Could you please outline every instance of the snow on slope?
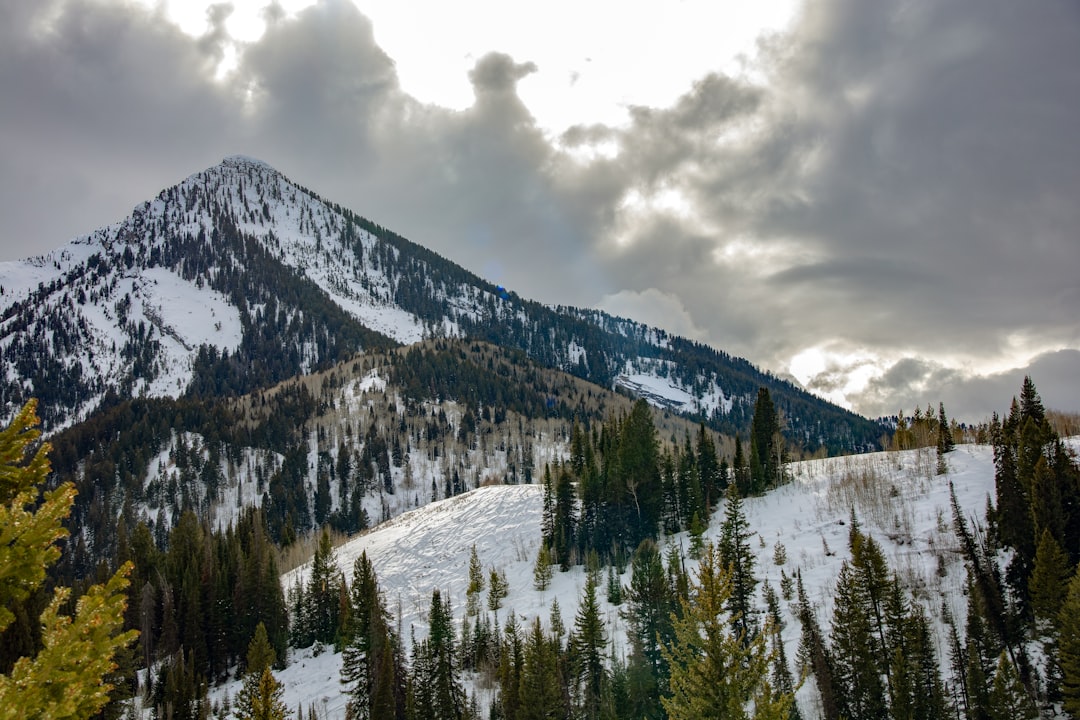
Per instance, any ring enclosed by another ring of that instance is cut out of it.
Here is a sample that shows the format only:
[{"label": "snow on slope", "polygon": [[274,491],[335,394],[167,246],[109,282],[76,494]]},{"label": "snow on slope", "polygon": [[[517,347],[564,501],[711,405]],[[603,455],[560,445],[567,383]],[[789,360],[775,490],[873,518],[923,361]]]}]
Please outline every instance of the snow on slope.
[{"label": "snow on slope", "polygon": [[[982,516],[987,496],[995,492],[992,448],[964,444],[948,456],[948,475],[935,476],[933,449],[884,453],[793,463],[791,483],[762,497],[746,499],[743,507],[756,538],[751,540],[758,578],[778,589],[781,570],[792,576],[799,569],[823,627],[828,627],[834,586],[842,562],[849,557],[847,546],[850,513],[853,506],[863,528],[879,541],[892,567],[918,597],[938,626],[938,642],[942,642],[941,607],[943,599],[960,621],[966,613],[962,589],[965,572],[952,535],[949,484],[953,484],[960,505],[971,519]],[[537,616],[547,626],[552,598],[558,597],[564,623],[571,629],[584,583],[583,568],[556,574],[550,588],[543,594],[532,589],[532,567],[539,544],[542,503],[541,486],[490,486],[409,512],[336,549],[337,564],[349,579],[353,560],[366,550],[376,570],[389,609],[399,622],[408,648],[410,634],[424,638],[432,588],[449,593],[458,622],[463,617],[470,548],[475,544],[481,563],[506,571],[511,592],[498,616],[501,625],[512,610],[524,626]],[[327,651],[317,656],[310,650],[296,651],[278,678],[285,684],[285,702],[292,708],[313,704],[329,718],[343,718],[344,702],[338,680],[340,656]],[[789,603],[781,601],[786,621],[783,634],[789,661],[794,661],[801,629]],[[601,599],[609,634],[621,654],[626,646],[625,624],[615,608]],[[817,717],[814,684],[806,682],[798,697],[804,717]],[[308,565],[282,576],[286,589],[307,577]],[[705,538],[717,540],[724,507],[714,514]],[[776,543],[784,544],[787,558],[782,567],[773,563]],[[685,549],[689,546],[685,532],[663,540]],[[214,698],[236,694],[237,682],[213,691]],[[481,707],[485,707],[491,691],[478,689]],[[624,585],[630,582],[629,570],[620,578]],[[1071,446],[1080,449],[1080,440],[1072,439]]]},{"label": "snow on slope", "polygon": [[687,388],[673,376],[675,369],[674,363],[645,358],[639,358],[628,363],[624,372],[617,377],[614,384],[628,390],[634,395],[645,399],[654,406],[692,414],[702,414],[708,416],[718,409],[724,413],[730,412],[734,399],[726,395],[714,377],[707,379],[698,377],[698,388]]}]

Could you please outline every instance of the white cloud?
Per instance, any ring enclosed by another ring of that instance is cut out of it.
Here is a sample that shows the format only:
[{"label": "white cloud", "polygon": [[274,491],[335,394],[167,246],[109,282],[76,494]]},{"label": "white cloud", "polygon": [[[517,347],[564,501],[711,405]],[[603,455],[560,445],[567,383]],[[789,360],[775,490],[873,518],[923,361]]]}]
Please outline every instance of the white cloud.
[{"label": "white cloud", "polygon": [[695,324],[691,315],[683,305],[678,296],[651,287],[641,292],[625,290],[604,296],[596,307],[612,315],[635,319],[641,322],[693,340],[702,340],[705,336],[705,332]]}]

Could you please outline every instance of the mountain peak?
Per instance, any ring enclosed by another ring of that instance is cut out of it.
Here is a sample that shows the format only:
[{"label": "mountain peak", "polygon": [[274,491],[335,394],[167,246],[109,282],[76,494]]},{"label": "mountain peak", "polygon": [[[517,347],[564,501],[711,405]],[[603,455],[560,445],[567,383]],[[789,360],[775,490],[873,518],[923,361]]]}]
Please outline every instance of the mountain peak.
[{"label": "mountain peak", "polygon": [[234,154],[225,157],[220,164],[230,166],[256,166],[265,169],[274,170],[274,168],[264,161],[253,157],[241,154]]}]

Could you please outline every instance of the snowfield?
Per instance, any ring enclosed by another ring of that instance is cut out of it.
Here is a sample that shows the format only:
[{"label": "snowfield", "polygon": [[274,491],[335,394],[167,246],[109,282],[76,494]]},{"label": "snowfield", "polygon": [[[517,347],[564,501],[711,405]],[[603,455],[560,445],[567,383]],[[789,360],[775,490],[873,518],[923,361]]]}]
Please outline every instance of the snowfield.
[{"label": "snowfield", "polygon": [[[993,455],[990,446],[962,445],[948,455],[948,473],[936,476],[934,449],[879,453],[790,464],[791,483],[761,497],[744,500],[743,506],[752,531],[757,578],[779,590],[781,570],[791,577],[798,570],[824,629],[828,630],[834,584],[843,561],[849,557],[847,541],[853,507],[861,526],[880,543],[893,569],[924,606],[936,626],[943,659],[942,601],[960,622],[965,615],[964,569],[953,534],[949,494],[950,482],[969,521],[983,517],[988,495],[994,492]],[[500,627],[512,611],[524,627],[537,615],[547,627],[552,599],[558,597],[564,624],[571,630],[585,580],[584,567],[556,573],[547,592],[534,590],[531,575],[541,533],[542,489],[539,485],[487,486],[404,514],[336,548],[335,559],[348,580],[355,560],[365,550],[376,570],[388,609],[394,616],[408,651],[411,637],[425,638],[431,591],[436,587],[449,594],[459,625],[464,615],[469,556],[473,544],[483,565],[505,571],[511,591],[498,615]],[[288,668],[278,673],[290,708],[314,706],[328,718],[343,718],[345,701],[339,682],[340,654],[293,650]],[[627,652],[625,625],[617,608],[607,603],[602,584],[599,597],[606,616],[608,637],[618,654]],[[786,618],[782,632],[789,662],[794,660],[802,628],[792,612],[793,602],[780,601]],[[808,681],[797,694],[804,717],[818,717],[816,688]],[[282,576],[285,590],[306,579],[310,567],[305,565]],[[484,709],[495,691],[476,687],[473,678],[463,678]],[[705,538],[718,538],[723,506],[714,513]],[[661,544],[688,549],[688,537],[683,533],[661,539]],[[238,681],[211,691],[214,700],[237,693]],[[780,566],[774,562],[776,544],[783,544],[787,560]],[[763,584],[759,584],[759,607],[764,608]],[[629,570],[620,577],[624,586],[630,582]],[[1080,439],[1073,438],[1069,446],[1080,449]],[[693,574],[694,561],[686,559]]]}]

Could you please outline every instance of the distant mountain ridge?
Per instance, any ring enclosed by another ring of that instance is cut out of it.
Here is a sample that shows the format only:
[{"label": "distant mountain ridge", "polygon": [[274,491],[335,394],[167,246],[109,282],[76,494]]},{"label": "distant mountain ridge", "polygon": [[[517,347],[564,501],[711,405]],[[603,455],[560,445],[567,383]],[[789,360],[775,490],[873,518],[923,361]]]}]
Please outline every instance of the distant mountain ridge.
[{"label": "distant mountain ridge", "polygon": [[645,395],[652,403],[703,421],[723,433],[747,432],[757,388],[765,385],[786,419],[788,436],[803,448],[840,452],[872,449],[882,431],[879,425],[821,400],[741,359],[645,325],[592,310],[545,306],[493,285],[427,249],[296,184],[262,161],[235,155],[164,190],[123,220],[34,259],[0,264],[0,398],[7,413],[30,397],[38,397],[44,425],[51,430],[76,423],[115,398],[236,396],[340,362],[360,351],[380,350],[437,337],[473,338],[524,351],[533,360],[609,388]]}]

